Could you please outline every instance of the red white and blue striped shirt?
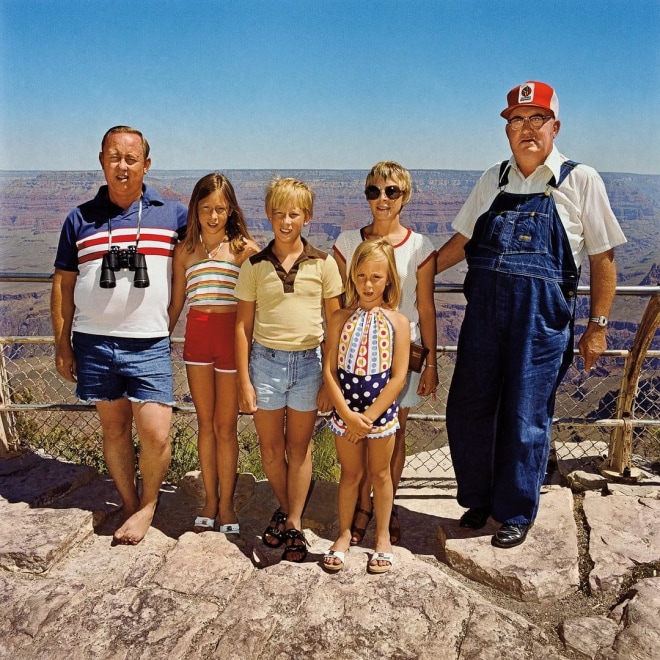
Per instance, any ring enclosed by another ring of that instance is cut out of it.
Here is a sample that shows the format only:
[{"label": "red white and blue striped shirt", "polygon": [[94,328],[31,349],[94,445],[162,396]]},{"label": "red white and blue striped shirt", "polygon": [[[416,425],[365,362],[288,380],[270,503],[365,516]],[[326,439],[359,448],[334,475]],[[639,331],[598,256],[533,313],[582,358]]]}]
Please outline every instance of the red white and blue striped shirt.
[{"label": "red white and blue striped shirt", "polygon": [[[153,188],[144,185],[143,196],[125,210],[110,201],[106,186],[102,186],[94,199],[77,207],[67,216],[61,232],[55,264],[56,269],[78,272],[74,295],[75,308],[73,324],[73,331],[117,337],[154,338],[168,336],[168,307],[171,288],[171,263],[174,246],[185,233],[187,210],[179,201],[162,199]],[[139,204],[143,206],[137,251],[145,255],[150,286],[142,289],[133,287],[134,273],[124,269],[116,272],[116,288],[102,289],[99,284],[103,254],[108,253],[110,232],[113,246],[123,249],[136,245]]]}]

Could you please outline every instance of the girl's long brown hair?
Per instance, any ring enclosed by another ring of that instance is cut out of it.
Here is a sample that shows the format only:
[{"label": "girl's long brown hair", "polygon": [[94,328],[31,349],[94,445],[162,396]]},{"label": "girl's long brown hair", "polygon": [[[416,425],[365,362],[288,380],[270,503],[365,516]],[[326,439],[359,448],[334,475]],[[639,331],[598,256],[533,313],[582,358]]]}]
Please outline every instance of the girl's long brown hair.
[{"label": "girl's long brown hair", "polygon": [[201,227],[197,210],[199,202],[215,191],[219,191],[225,198],[229,206],[226,228],[226,235],[229,241],[232,252],[239,253],[245,248],[245,239],[251,239],[246,224],[242,210],[238,204],[233,186],[225,175],[216,172],[205,175],[195,185],[189,202],[186,237],[184,243],[188,252],[192,253],[194,251],[201,232]]}]

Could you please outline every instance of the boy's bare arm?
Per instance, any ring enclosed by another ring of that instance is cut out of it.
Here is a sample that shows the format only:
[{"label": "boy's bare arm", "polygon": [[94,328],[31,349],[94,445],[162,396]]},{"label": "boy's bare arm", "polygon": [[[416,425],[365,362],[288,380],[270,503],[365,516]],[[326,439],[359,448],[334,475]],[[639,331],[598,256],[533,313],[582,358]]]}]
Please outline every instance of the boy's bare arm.
[{"label": "boy's bare arm", "polygon": [[249,357],[253,334],[254,319],[256,308],[256,302],[239,300],[237,308],[236,335],[236,345],[235,345],[239,402],[239,409],[246,413],[253,413],[257,410],[256,401],[256,395],[249,376]]},{"label": "boy's bare arm", "polygon": [[[321,345],[325,364],[326,353],[329,349],[327,338],[329,330],[329,323],[336,311],[340,309],[341,296],[335,296],[335,297],[324,299],[324,314],[326,322],[326,340]],[[324,378],[317,396],[317,406],[319,411],[323,413],[331,411],[333,407],[333,402],[330,396],[324,370]]]}]

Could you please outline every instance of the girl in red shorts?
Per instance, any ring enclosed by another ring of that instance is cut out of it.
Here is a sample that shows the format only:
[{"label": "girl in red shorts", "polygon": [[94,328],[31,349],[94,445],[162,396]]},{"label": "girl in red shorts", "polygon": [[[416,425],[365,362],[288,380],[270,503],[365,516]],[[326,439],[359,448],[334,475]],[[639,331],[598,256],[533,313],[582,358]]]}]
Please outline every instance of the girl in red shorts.
[{"label": "girl in red shorts", "polygon": [[239,526],[233,503],[238,457],[237,425],[238,409],[235,356],[235,339],[236,303],[234,289],[242,261],[260,250],[248,233],[242,210],[238,205],[233,187],[224,175],[212,172],[199,180],[193,190],[189,205],[186,239],[176,246],[173,259],[173,282],[169,312],[171,334],[187,299],[189,307],[186,322],[184,357],[190,391],[198,420],[198,453],[205,493],[205,503],[194,523],[194,532],[200,532],[216,529],[216,518],[219,531],[226,534],[239,534]]}]

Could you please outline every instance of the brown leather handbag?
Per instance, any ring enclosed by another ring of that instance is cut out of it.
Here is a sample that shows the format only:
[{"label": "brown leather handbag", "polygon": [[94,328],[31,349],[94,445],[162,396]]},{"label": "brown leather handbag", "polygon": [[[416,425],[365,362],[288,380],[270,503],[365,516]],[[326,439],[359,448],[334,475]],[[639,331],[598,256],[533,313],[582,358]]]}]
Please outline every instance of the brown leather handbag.
[{"label": "brown leather handbag", "polygon": [[421,372],[426,358],[430,351],[421,344],[411,343],[410,347],[409,362],[409,370],[417,372]]}]

